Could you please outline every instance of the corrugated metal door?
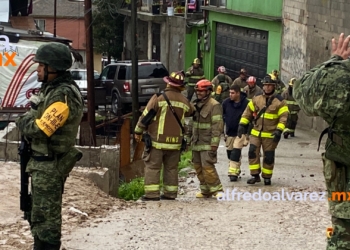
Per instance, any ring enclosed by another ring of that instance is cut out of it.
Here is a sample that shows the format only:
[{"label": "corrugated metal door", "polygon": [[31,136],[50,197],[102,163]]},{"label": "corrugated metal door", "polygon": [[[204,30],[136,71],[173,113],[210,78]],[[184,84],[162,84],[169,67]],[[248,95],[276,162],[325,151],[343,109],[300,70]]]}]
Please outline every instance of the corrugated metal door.
[{"label": "corrugated metal door", "polygon": [[228,74],[232,77],[233,81],[239,74],[240,68],[245,68],[248,72],[248,74],[262,79],[267,74],[267,57],[268,35],[267,31],[253,29],[237,26],[220,23],[217,23],[215,50],[215,76],[217,73],[217,68],[222,65],[226,67]]}]

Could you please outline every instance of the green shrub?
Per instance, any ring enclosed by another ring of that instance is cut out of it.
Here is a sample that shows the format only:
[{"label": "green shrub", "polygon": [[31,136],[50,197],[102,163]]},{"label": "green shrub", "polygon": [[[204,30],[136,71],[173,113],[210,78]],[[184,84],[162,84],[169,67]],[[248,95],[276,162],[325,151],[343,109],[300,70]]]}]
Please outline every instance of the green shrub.
[{"label": "green shrub", "polygon": [[184,168],[189,167],[193,168],[192,163],[192,150],[191,152],[190,150],[182,154],[181,155],[180,161],[178,167],[179,171]]},{"label": "green shrub", "polygon": [[126,200],[134,200],[134,201],[138,200],[141,196],[145,194],[144,189],[144,178],[142,177],[140,178],[136,178],[132,180],[132,181],[128,183],[124,182],[119,186],[118,194],[119,198]]}]

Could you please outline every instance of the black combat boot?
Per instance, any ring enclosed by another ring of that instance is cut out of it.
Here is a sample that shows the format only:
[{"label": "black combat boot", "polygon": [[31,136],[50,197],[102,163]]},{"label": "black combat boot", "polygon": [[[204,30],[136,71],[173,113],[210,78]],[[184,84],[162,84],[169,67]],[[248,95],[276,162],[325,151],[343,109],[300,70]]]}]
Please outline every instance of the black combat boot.
[{"label": "black combat boot", "polygon": [[33,250],[45,250],[45,243],[46,242],[40,241],[38,237],[34,237],[34,243]]},{"label": "black combat boot", "polygon": [[247,184],[255,184],[257,182],[261,182],[261,180],[259,174],[255,175],[252,175],[252,178],[248,179]]},{"label": "black combat boot", "polygon": [[271,179],[269,178],[264,178],[264,185],[271,185]]},{"label": "black combat boot", "polygon": [[238,180],[238,176],[230,175],[229,176],[231,182],[236,182]]},{"label": "black combat boot", "polygon": [[46,243],[45,246],[45,250],[60,250],[61,243],[57,244],[52,244]]}]

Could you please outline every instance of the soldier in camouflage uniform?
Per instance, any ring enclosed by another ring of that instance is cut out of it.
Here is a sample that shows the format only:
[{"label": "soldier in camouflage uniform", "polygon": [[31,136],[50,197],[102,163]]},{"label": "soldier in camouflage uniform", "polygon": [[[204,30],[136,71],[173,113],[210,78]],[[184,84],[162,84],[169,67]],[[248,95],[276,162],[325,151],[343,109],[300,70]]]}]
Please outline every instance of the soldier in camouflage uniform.
[{"label": "soldier in camouflage uniform", "polygon": [[196,194],[197,198],[221,197],[220,191],[222,192],[223,188],[214,164],[217,162],[217,151],[220,141],[221,134],[223,133],[223,115],[222,106],[215,100],[211,97],[212,85],[209,80],[203,79],[196,84],[196,94],[198,99],[193,102],[196,110],[193,119],[193,124],[190,124],[186,135],[191,138],[188,142],[191,141],[192,147],[192,161],[197,174],[198,180],[199,178],[201,192]]},{"label": "soldier in camouflage uniform", "polygon": [[[322,155],[324,169],[324,173],[329,200],[329,210],[331,214],[333,227],[328,229],[327,249],[330,250],[350,249],[350,203],[347,199],[347,195],[350,190],[350,127],[349,123],[350,115],[350,103],[349,99],[350,91],[350,60],[349,62],[350,50],[349,45],[350,39],[350,35],[344,39],[344,34],[342,33],[339,38],[338,43],[332,38],[332,57],[327,61],[317,66],[309,71],[299,80],[294,84],[293,96],[305,113],[310,116],[320,116],[329,124],[329,128],[322,132],[321,137],[327,133],[328,137],[325,148],[327,149]],[[344,192],[343,199],[332,200],[332,192]]]},{"label": "soldier in camouflage uniform", "polygon": [[69,173],[77,161],[82,157],[82,153],[74,147],[79,125],[83,114],[83,101],[78,87],[71,77],[70,73],[66,71],[72,64],[72,59],[70,51],[66,45],[59,43],[51,42],[39,47],[33,61],[39,63],[37,69],[38,81],[42,83],[39,94],[30,97],[31,109],[27,113],[17,119],[16,124],[20,131],[31,144],[32,154],[27,166],[26,171],[30,173],[31,177],[32,207],[29,217],[29,221],[34,239],[34,250],[59,250],[61,243],[61,225],[62,195],[64,188],[64,183]]}]

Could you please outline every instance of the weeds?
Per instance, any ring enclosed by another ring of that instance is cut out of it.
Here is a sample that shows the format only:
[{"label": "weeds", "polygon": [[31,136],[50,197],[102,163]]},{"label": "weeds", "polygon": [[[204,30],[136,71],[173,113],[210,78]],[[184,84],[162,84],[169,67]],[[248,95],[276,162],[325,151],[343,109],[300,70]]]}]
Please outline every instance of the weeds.
[{"label": "weeds", "polygon": [[144,195],[144,178],[142,177],[140,178],[136,178],[132,180],[128,183],[124,182],[119,186],[118,194],[119,198],[126,200],[132,200],[136,201],[137,200],[143,195]]},{"label": "weeds", "polygon": [[[124,182],[120,184],[118,193],[119,197],[120,198],[126,200],[134,200],[134,201],[138,200],[141,196],[145,194],[144,189],[144,178],[142,177],[140,178],[136,178],[132,180],[132,181],[128,183]],[[180,155],[181,156],[180,161],[178,165],[178,169],[179,171],[182,169],[189,167],[193,167],[191,162],[192,158],[192,151],[188,151]],[[163,165],[160,172],[160,190],[162,190],[163,186]],[[180,176],[187,176],[187,172],[182,172],[181,171]]]}]

